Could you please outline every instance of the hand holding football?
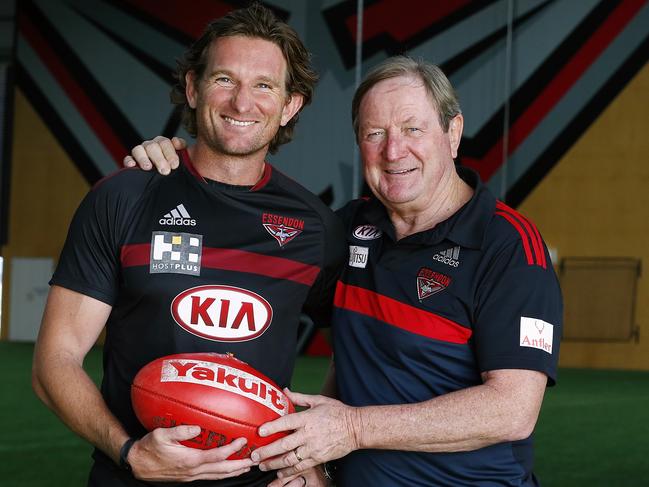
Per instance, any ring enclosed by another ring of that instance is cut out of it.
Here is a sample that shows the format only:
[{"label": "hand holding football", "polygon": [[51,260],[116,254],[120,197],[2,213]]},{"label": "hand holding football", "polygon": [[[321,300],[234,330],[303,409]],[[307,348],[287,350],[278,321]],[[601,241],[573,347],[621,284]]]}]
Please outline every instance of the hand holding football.
[{"label": "hand holding football", "polygon": [[193,448],[208,449],[223,445],[244,436],[248,441],[247,446],[229,458],[246,458],[256,448],[276,440],[285,434],[278,434],[262,438],[256,433],[260,425],[295,411],[293,404],[275,383],[246,363],[237,359],[232,354],[200,353],[185,353],[159,358],[144,366],[135,377],[131,389],[131,399],[137,417],[149,431],[161,427],[170,427],[183,424],[200,426],[203,430],[197,437],[182,443]]}]

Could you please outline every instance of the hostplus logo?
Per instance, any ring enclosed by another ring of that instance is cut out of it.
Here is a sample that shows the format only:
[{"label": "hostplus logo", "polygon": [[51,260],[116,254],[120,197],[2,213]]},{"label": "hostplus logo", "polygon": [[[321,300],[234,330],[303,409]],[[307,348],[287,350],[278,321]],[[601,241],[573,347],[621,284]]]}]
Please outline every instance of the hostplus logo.
[{"label": "hostplus logo", "polygon": [[455,246],[444,251],[440,251],[433,256],[433,260],[435,260],[453,267],[459,267],[459,260],[460,246]]},{"label": "hostplus logo", "polygon": [[153,232],[152,236],[150,262],[150,273],[172,273],[193,275],[200,276],[202,247],[202,235],[185,233],[157,232]]},{"label": "hostplus logo", "polygon": [[162,225],[196,226],[196,220],[191,218],[188,212],[182,203],[181,203],[169,212],[159,219],[159,224]]}]

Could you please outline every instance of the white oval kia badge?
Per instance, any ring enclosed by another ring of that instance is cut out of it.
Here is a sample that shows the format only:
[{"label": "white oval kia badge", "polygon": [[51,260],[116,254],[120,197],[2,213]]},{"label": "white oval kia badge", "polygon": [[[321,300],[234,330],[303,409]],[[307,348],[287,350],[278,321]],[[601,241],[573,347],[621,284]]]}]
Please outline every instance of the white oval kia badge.
[{"label": "white oval kia badge", "polygon": [[189,332],[200,337],[216,341],[244,341],[253,339],[264,333],[272,321],[272,307],[263,297],[251,291],[236,287],[220,285],[207,285],[191,288],[182,292],[175,297],[171,305],[172,315],[177,324]]},{"label": "white oval kia badge", "polygon": [[353,232],[353,236],[358,239],[363,240],[371,240],[380,238],[382,235],[382,231],[374,225],[367,225],[361,225],[356,227]]}]

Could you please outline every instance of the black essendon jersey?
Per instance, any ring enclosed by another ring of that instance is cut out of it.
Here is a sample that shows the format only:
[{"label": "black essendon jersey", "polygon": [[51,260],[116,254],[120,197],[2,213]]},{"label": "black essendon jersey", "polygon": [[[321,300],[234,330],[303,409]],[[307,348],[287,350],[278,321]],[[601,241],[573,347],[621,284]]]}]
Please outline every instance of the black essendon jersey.
[{"label": "black essendon jersey", "polygon": [[[141,367],[155,358],[180,352],[231,352],[283,386],[288,386],[294,366],[299,314],[304,309],[318,324],[328,324],[336,279],[345,256],[344,233],[340,221],[317,197],[267,164],[263,179],[253,187],[233,186],[204,180],[193,168],[186,152],[181,153],[182,166],[168,176],[131,169],[121,170],[99,182],[85,198],[74,216],[62,254],[51,283],[96,298],[114,307],[106,324],[102,393],[110,409],[133,437],[146,434],[134,415],[130,399],[130,382]],[[255,470],[248,475],[212,483],[219,486],[266,484],[274,475]],[[94,458],[106,460],[101,452]]]}]

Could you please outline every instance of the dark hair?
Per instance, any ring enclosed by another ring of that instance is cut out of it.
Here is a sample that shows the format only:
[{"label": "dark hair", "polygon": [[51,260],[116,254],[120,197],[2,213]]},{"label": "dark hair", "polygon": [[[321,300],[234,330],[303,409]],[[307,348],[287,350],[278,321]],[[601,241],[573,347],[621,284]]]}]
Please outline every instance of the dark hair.
[{"label": "dark hair", "polygon": [[352,101],[352,121],[354,131],[358,139],[359,122],[358,118],[360,105],[363,98],[372,87],[381,81],[402,76],[410,76],[420,78],[438,112],[440,124],[444,132],[448,131],[450,121],[461,112],[460,105],[456,93],[447,77],[437,65],[420,60],[415,60],[407,56],[400,55],[388,58],[372,69],[357,88]]},{"label": "dark hair", "polygon": [[[273,43],[279,47],[287,63],[286,91],[289,95],[298,93],[303,96],[302,108],[310,103],[318,77],[311,65],[310,54],[294,30],[288,25],[277,18],[271,10],[257,3],[246,8],[235,10],[220,18],[210,22],[201,36],[189,48],[178,62],[175,74],[176,82],[172,89],[170,96],[173,103],[183,107],[183,125],[193,137],[197,133],[195,109],[191,108],[186,97],[186,74],[192,70],[195,74],[195,80],[201,80],[207,64],[207,55],[210,47],[215,40],[222,37],[241,36],[264,39]],[[269,152],[275,153],[280,145],[289,142],[292,138],[294,128],[298,120],[299,111],[285,126],[281,126],[269,146]]]}]

